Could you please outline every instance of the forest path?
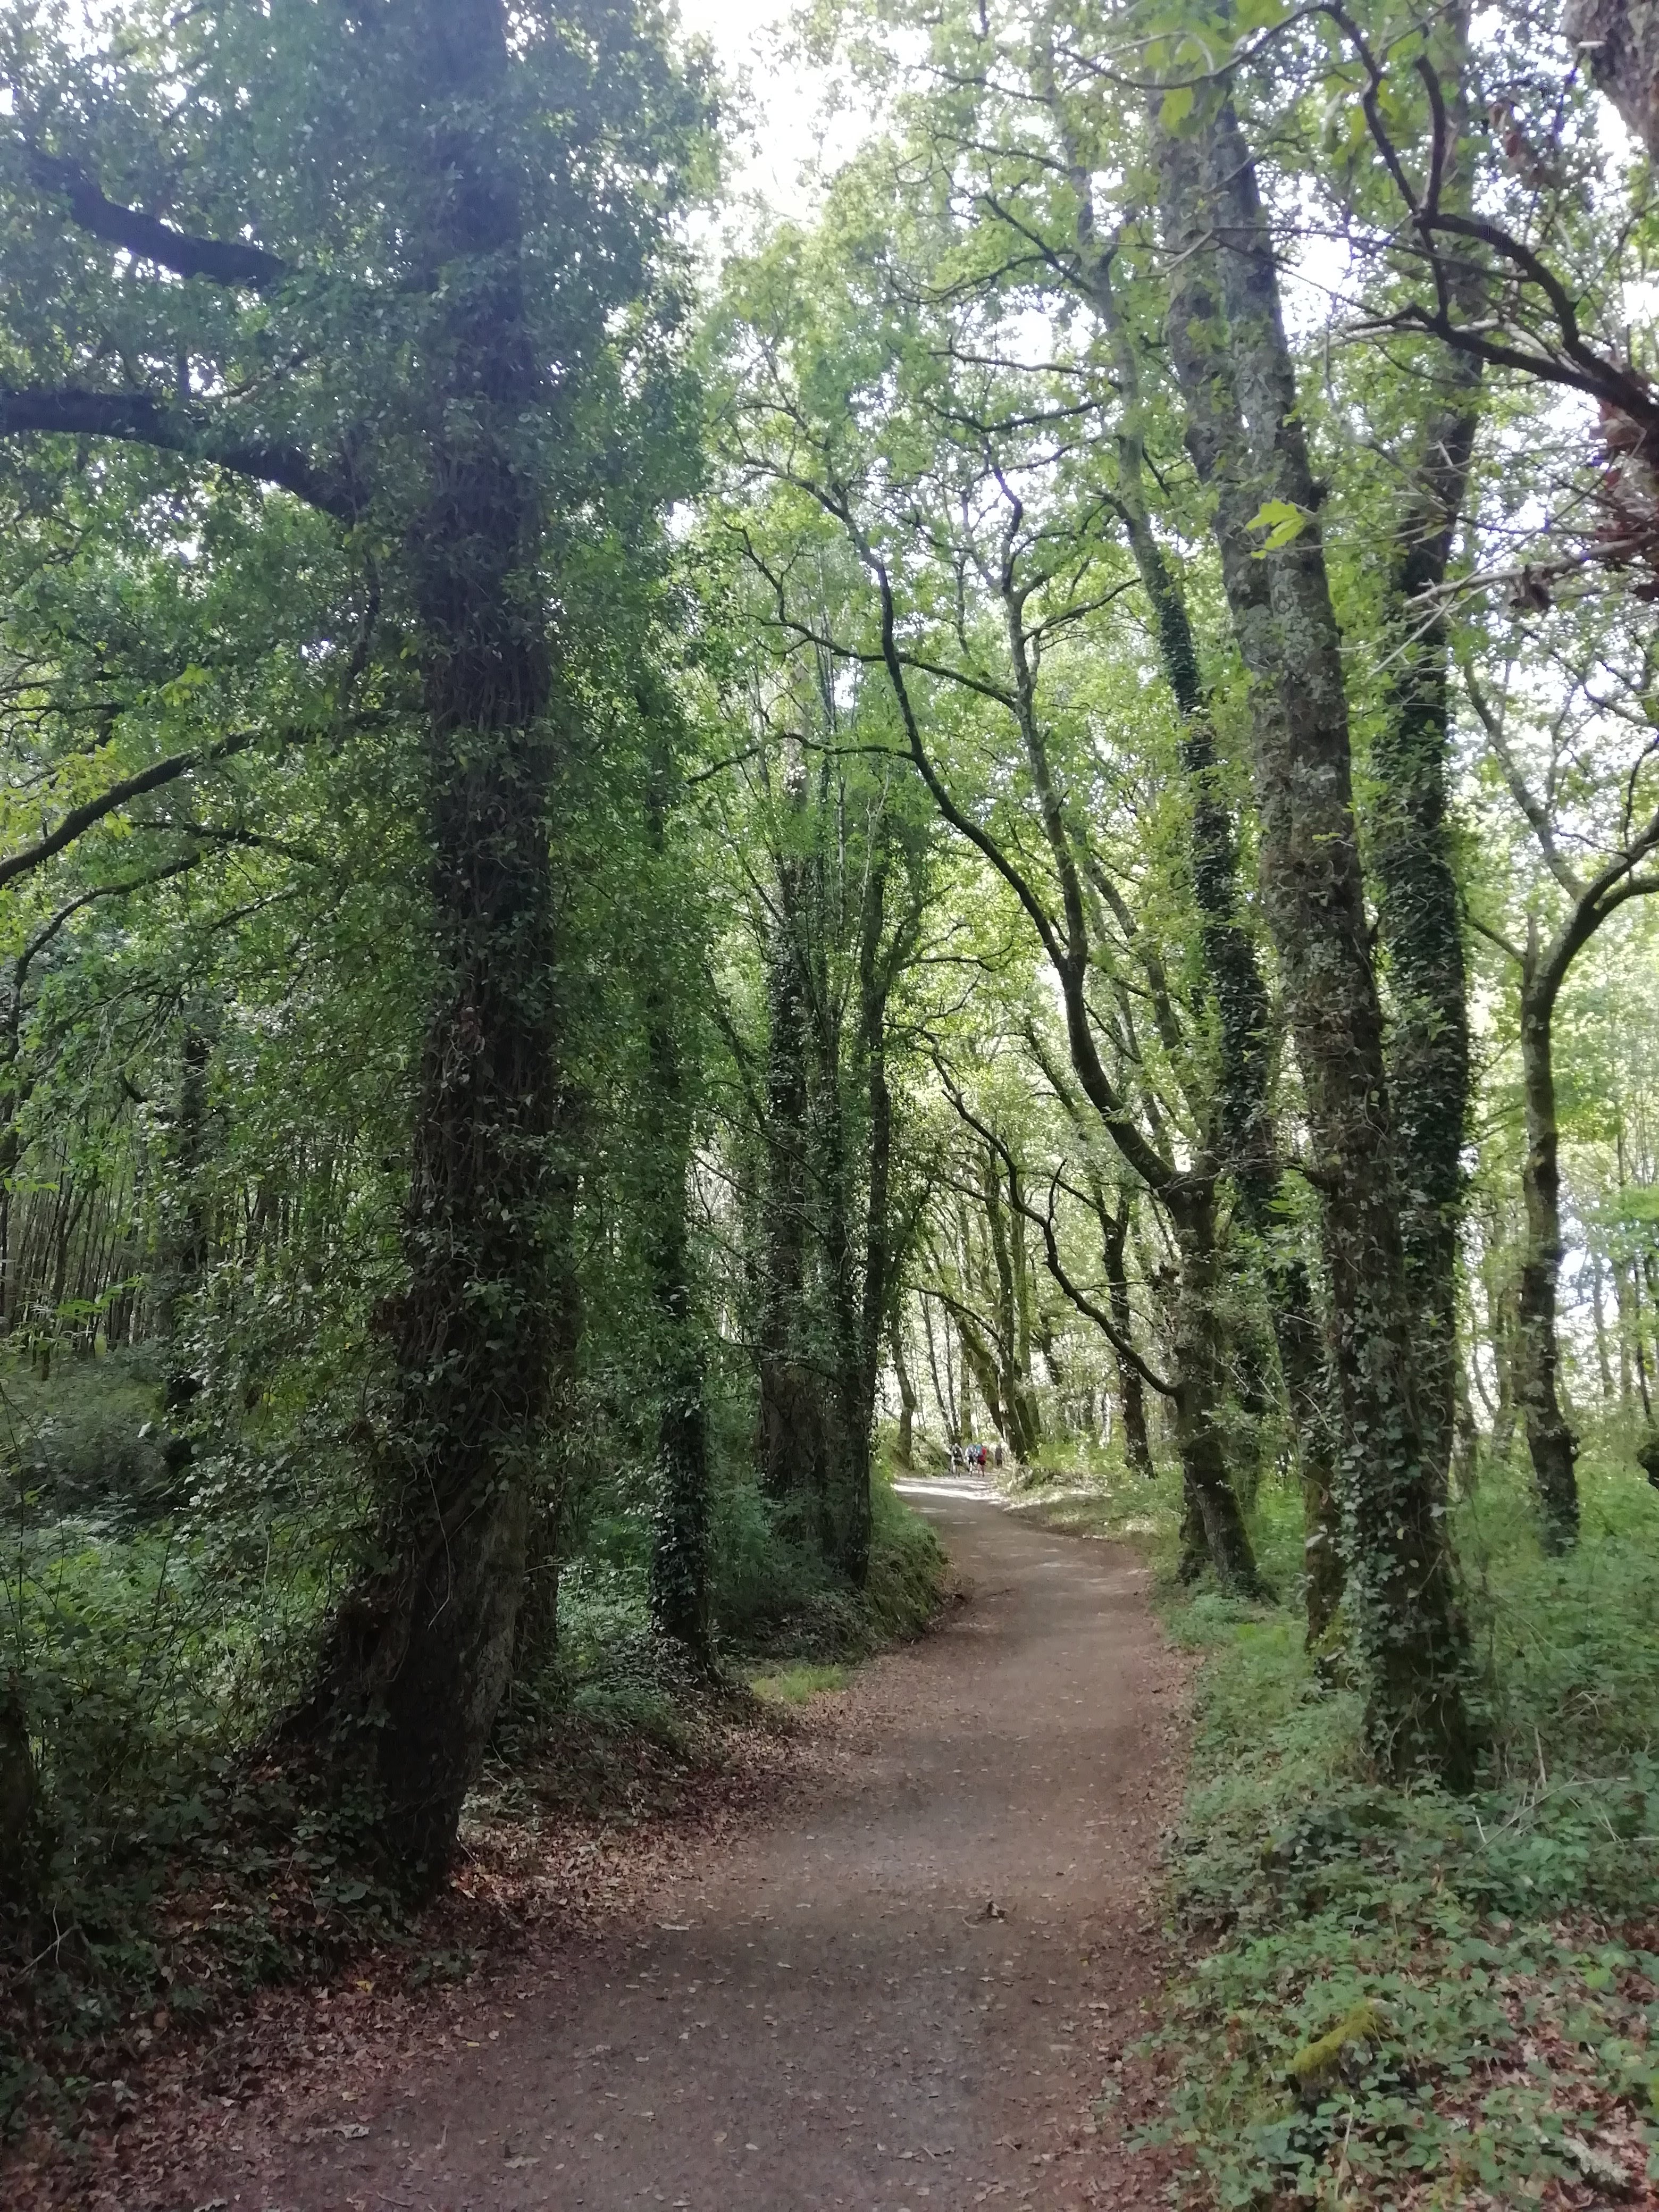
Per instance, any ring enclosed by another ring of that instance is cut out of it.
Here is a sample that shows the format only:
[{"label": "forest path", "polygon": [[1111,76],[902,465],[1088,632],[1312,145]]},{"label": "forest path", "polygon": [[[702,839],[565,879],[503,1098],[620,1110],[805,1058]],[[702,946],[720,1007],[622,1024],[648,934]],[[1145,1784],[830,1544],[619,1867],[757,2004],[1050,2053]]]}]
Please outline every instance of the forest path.
[{"label": "forest path", "polygon": [[198,2193],[257,2212],[421,2212],[682,2207],[691,2212],[944,2212],[987,2201],[1049,2209],[1152,2204],[1158,2175],[1090,2121],[1104,2081],[1137,2081],[1115,2057],[1139,2033],[1159,1972],[1148,1890],[1176,1788],[1181,1662],[1162,1644],[1146,1601],[1146,1572],[1127,1550],[1029,1527],[969,1481],[909,1485],[910,1500],[936,1524],[971,1593],[935,1634],[866,1668],[848,1693],[854,1749],[831,1784],[743,1839],[698,1855],[647,1923],[603,1944],[580,1976],[538,1977],[532,1960],[498,2019],[348,2110],[354,2130],[203,2177]]}]

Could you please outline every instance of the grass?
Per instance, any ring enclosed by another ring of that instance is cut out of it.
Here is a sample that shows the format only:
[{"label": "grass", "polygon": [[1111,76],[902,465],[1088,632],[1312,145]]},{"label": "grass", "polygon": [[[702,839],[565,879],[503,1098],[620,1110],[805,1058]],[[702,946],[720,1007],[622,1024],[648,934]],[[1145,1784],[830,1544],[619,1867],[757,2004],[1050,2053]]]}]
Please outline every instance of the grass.
[{"label": "grass", "polygon": [[850,1669],[841,1666],[802,1662],[788,1667],[755,1674],[749,1676],[749,1687],[766,1703],[797,1707],[806,1705],[815,1695],[842,1690],[851,1679]]},{"label": "grass", "polygon": [[1299,1520],[1295,1499],[1275,1487],[1260,1500],[1255,1523],[1262,1563],[1283,1601],[1250,1607],[1173,1583],[1177,1493],[1108,1473],[1042,1484],[1031,1509],[1084,1534],[1139,1534],[1161,1568],[1162,1600],[1171,1632],[1199,1656],[1191,1781],[1169,1875],[1170,1907],[1187,1960],[1157,2043],[1172,2087],[1165,2134],[1183,2149],[1186,2201],[1227,2208],[1285,2204],[1415,2208],[1608,2203],[1659,2166],[1659,1498],[1612,1453],[1589,1450],[1582,1464],[1583,1538],[1566,1560],[1539,1549],[1524,1472],[1492,1465],[1453,1515],[1472,1648],[1469,1692],[1487,1743],[1478,1787],[1467,1797],[1385,1788],[1366,1771],[1358,1694],[1316,1680],[1294,1608]]}]

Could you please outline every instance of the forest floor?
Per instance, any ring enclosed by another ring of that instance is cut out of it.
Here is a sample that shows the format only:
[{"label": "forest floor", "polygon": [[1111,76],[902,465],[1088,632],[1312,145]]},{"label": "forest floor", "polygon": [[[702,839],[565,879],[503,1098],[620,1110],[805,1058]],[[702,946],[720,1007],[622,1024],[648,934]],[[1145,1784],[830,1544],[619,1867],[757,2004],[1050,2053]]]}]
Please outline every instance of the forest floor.
[{"label": "forest floor", "polygon": [[848,1688],[811,1700],[787,1756],[675,1844],[672,1822],[642,1825],[634,1864],[626,1837],[562,1835],[597,1871],[583,1916],[507,1917],[470,1983],[376,1997],[373,1974],[347,1972],[331,1991],[273,1991],[210,2053],[134,2073],[125,2125],[83,2132],[75,2163],[60,2150],[12,2164],[6,2201],[95,2211],[486,2212],[671,2205],[693,2212],[943,2212],[990,2201],[1034,2208],[1135,2207],[1161,2201],[1168,2154],[1133,2150],[1126,2137],[1162,2100],[1137,2044],[1164,1977],[1157,1897],[1160,1841],[1180,1799],[1183,1662],[1159,1636],[1148,1601],[1149,1571],[1132,1551],[1024,1526],[975,1485],[958,1480],[905,1486],[949,1547],[961,1595],[934,1633],[871,1662]]}]

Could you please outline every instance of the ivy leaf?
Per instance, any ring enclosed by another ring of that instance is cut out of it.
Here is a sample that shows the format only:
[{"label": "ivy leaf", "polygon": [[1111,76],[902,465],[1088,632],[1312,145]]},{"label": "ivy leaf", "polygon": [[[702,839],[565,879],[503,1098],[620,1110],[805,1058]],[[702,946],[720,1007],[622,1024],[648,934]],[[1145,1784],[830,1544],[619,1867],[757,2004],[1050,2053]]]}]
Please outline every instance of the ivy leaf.
[{"label": "ivy leaf", "polygon": [[1246,526],[1249,528],[1267,530],[1267,536],[1255,555],[1260,558],[1293,542],[1307,526],[1310,518],[1305,511],[1291,502],[1275,499],[1265,501]]},{"label": "ivy leaf", "polygon": [[1195,92],[1191,85],[1181,85],[1172,88],[1164,95],[1160,110],[1160,125],[1167,131],[1175,131],[1192,111]]}]

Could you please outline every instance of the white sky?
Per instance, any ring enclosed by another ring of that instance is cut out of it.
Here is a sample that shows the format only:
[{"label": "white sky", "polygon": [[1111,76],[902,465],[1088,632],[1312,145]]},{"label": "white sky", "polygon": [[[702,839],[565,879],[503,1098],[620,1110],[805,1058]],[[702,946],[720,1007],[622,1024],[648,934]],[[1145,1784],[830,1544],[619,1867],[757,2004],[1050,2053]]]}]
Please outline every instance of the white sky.
[{"label": "white sky", "polygon": [[813,203],[809,172],[820,160],[832,170],[854,150],[866,118],[847,114],[825,122],[818,112],[828,82],[823,75],[783,58],[781,51],[797,0],[679,0],[679,15],[686,32],[709,39],[728,81],[747,80],[745,126],[737,131],[732,141],[734,197],[756,198],[774,213],[805,214]]}]

